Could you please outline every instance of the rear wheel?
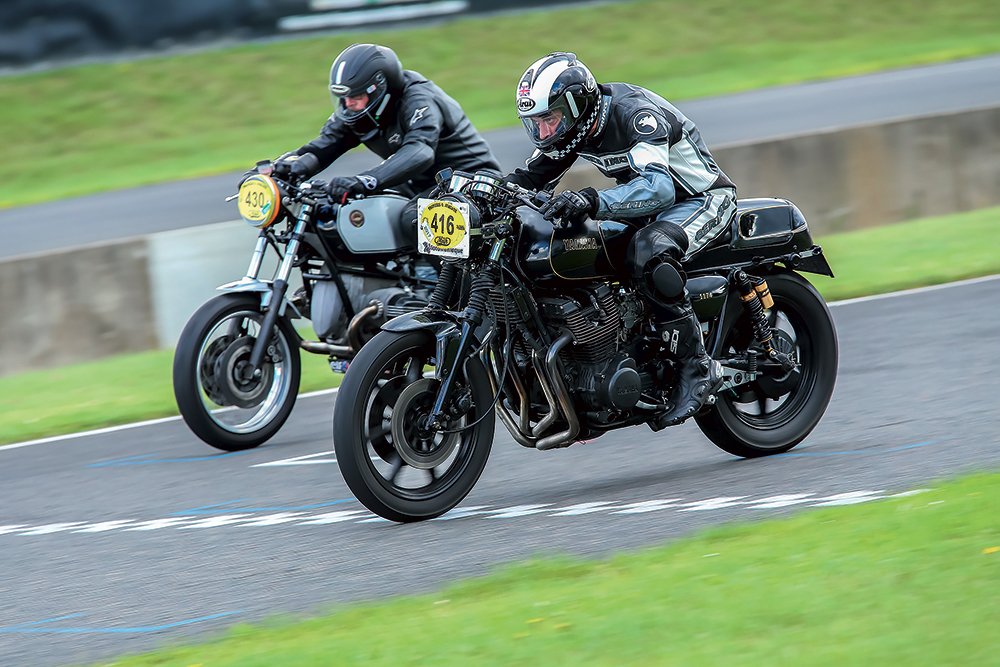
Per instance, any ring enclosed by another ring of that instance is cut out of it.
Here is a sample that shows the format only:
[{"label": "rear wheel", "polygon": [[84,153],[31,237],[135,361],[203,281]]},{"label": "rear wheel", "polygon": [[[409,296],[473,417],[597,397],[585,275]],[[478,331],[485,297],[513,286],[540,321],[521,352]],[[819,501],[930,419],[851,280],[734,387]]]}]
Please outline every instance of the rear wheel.
[{"label": "rear wheel", "polygon": [[[696,422],[706,436],[723,450],[740,457],[759,457],[787,451],[802,441],[814,428],[825,412],[833,393],[838,365],[838,343],[833,320],[823,299],[808,281],[794,272],[769,276],[767,282],[775,304],[767,314],[775,347],[798,362],[797,368],[783,375],[758,375],[756,381],[733,390],[719,392],[715,405],[696,417]],[[734,308],[722,324],[722,356],[735,355],[756,345],[750,320],[742,308]]]},{"label": "rear wheel", "polygon": [[435,362],[435,337],[429,332],[420,330],[407,332],[381,332],[367,343],[350,365],[339,390],[334,413],[334,444],[339,467],[350,489],[366,508],[391,521],[410,522],[436,518],[456,506],[472,489],[486,465],[494,433],[493,395],[486,371],[477,357],[468,359],[466,376],[456,377],[452,397],[471,397],[472,410],[448,424],[447,433],[426,429],[423,424],[433,405],[440,381],[424,375],[425,367]]},{"label": "rear wheel", "polygon": [[301,372],[296,333],[287,319],[279,319],[263,361],[259,378],[249,372],[249,359],[264,316],[260,309],[260,296],[255,294],[225,294],[207,301],[188,321],[178,341],[173,364],[173,382],[176,401],[186,423],[196,435],[211,446],[227,451],[236,451],[256,447],[273,436],[288,418],[297,397]]}]

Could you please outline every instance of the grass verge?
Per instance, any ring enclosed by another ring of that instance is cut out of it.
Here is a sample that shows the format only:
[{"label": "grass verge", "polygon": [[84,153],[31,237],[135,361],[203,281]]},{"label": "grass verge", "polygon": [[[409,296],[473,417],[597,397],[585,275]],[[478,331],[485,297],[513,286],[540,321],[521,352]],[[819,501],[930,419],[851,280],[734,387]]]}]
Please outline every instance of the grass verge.
[{"label": "grass verge", "polygon": [[246,168],[262,157],[272,157],[312,139],[331,111],[325,84],[330,61],[350,43],[372,41],[393,46],[406,67],[423,72],[459,100],[480,130],[517,124],[511,100],[518,76],[534,59],[551,50],[573,50],[592,68],[599,80],[639,83],[675,100],[956,59],[1000,51],[1000,4],[992,0],[894,0],[803,3],[799,0],[704,0],[696,3],[664,0],[619,3],[526,14],[465,19],[421,29],[355,33],[129,62],[84,66],[0,79],[0,151],[13,166],[0,184],[0,208],[105,190]]},{"label": "grass verge", "polygon": [[344,665],[718,665],[726,667],[769,665],[994,665],[1000,646],[1000,591],[1000,528],[996,520],[1000,499],[1000,475],[982,474],[939,485],[925,493],[866,504],[806,512],[787,519],[714,528],[679,542],[598,561],[548,557],[506,567],[486,577],[459,582],[438,593],[349,606],[312,620],[278,618],[258,626],[241,625],[215,641],[115,661],[117,667],[246,667]]},{"label": "grass verge", "polygon": [[[807,274],[828,301],[887,292],[1000,273],[1000,207],[961,214],[933,218],[818,238],[837,276],[833,279]],[[0,378],[0,445],[39,438],[178,414],[172,391],[171,377],[172,349],[109,358],[90,363]],[[324,357],[302,353],[302,392],[337,387],[342,376],[330,373]]]}]

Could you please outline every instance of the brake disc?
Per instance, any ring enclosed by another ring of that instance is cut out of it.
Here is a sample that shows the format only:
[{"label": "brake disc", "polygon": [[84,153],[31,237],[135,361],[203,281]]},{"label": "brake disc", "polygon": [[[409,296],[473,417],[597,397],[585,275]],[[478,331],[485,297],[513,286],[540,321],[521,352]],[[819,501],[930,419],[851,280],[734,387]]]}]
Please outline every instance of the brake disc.
[{"label": "brake disc", "polygon": [[215,368],[216,361],[233,339],[227,335],[214,340],[205,350],[199,360],[200,380],[202,388],[213,403],[222,406],[230,405],[220,390]]},{"label": "brake disc", "polygon": [[426,430],[422,427],[431,411],[436,394],[436,381],[430,378],[423,378],[407,386],[399,395],[392,416],[391,427],[394,447],[404,462],[417,469],[432,469],[442,464],[452,453],[460,440],[459,433],[442,433]]},{"label": "brake disc", "polygon": [[260,377],[254,377],[250,368],[250,358],[256,338],[245,336],[235,340],[227,346],[215,362],[215,379],[219,390],[228,404],[243,408],[252,408],[261,404],[269,392],[274,376],[274,365],[266,360],[262,363]]}]

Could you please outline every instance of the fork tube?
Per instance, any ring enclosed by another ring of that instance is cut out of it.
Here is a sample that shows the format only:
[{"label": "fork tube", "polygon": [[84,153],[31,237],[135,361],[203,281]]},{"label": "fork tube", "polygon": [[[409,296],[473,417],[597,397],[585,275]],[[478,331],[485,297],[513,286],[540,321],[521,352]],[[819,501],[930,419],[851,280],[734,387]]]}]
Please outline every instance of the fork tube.
[{"label": "fork tube", "polygon": [[246,273],[246,278],[257,279],[262,264],[263,256],[267,243],[267,234],[266,230],[261,230]]},{"label": "fork tube", "polygon": [[261,365],[265,352],[269,346],[272,334],[278,318],[283,310],[284,300],[288,285],[288,281],[306,225],[312,210],[312,205],[304,202],[299,219],[286,245],[286,251],[273,282],[269,300],[262,325],[250,356],[249,363],[255,377],[259,377],[261,373]]},{"label": "fork tube", "polygon": [[490,251],[488,258],[481,275],[474,279],[467,306],[461,318],[462,326],[457,351],[450,368],[446,366],[444,370],[447,374],[443,375],[440,387],[427,420],[427,426],[440,428],[443,424],[441,417],[452,386],[455,375],[465,358],[475,330],[483,321],[486,301],[489,297],[489,290],[498,282],[499,260],[504,244],[504,239],[497,239]]}]

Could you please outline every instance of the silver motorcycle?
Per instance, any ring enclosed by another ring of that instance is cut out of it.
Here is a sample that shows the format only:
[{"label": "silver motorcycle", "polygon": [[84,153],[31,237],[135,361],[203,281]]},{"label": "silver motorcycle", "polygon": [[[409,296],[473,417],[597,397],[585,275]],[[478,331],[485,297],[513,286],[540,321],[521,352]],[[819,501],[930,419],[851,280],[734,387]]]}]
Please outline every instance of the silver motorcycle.
[{"label": "silver motorcycle", "polygon": [[[204,303],[187,322],[176,347],[173,366],[173,388],[178,407],[189,428],[206,443],[221,450],[234,451],[256,447],[273,436],[287,420],[297,398],[301,374],[300,350],[328,356],[332,372],[343,372],[365,342],[375,335],[383,323],[401,314],[420,310],[428,303],[437,273],[416,251],[414,230],[398,219],[409,198],[389,191],[340,203],[329,202],[323,182],[276,175],[270,162],[263,160],[239,188],[238,201],[241,218],[260,231],[245,277],[217,288],[224,293]],[[261,276],[269,248],[278,255],[278,265],[272,277]],[[309,318],[316,339],[303,337],[292,321]],[[296,269],[302,285],[293,290],[289,284]],[[316,159],[308,154],[300,160]]]}]

